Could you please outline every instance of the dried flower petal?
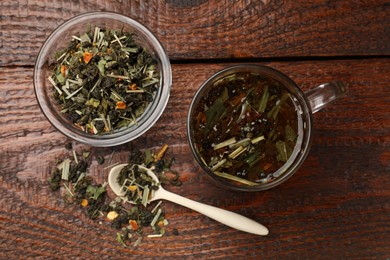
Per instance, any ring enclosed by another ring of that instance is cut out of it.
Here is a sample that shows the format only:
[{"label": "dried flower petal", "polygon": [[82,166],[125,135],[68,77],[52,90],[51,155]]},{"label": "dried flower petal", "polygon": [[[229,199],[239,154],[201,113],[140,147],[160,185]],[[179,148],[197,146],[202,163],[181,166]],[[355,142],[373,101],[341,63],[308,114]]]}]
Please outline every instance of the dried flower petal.
[{"label": "dried flower petal", "polygon": [[136,220],[129,220],[129,224],[131,225],[132,230],[136,231],[137,229],[138,231],[138,224]]},{"label": "dried flower petal", "polygon": [[115,211],[111,211],[107,214],[107,218],[110,220],[113,220],[118,217],[118,213]]},{"label": "dried flower petal", "polygon": [[133,191],[137,190],[137,186],[135,185],[130,185],[129,187],[128,185],[128,190]]},{"label": "dried flower petal", "polygon": [[82,207],[84,207],[88,206],[88,200],[86,199],[82,199],[81,204]]},{"label": "dried flower petal", "polygon": [[163,156],[166,151],[168,147],[167,143],[166,145],[165,143],[157,154],[155,158],[155,162],[159,161]]},{"label": "dried flower petal", "polygon": [[67,67],[65,65],[61,65],[60,70],[61,74],[65,77],[67,73]]},{"label": "dried flower petal", "polygon": [[126,103],[125,103],[122,101],[118,101],[116,104],[116,108],[119,109],[124,110],[122,109],[126,109]]},{"label": "dried flower petal", "polygon": [[138,87],[134,82],[131,86],[130,84],[128,88],[131,90],[135,90],[139,88]]},{"label": "dried flower petal", "polygon": [[93,54],[89,52],[84,52],[83,57],[85,63],[88,64],[92,58],[93,56]]}]

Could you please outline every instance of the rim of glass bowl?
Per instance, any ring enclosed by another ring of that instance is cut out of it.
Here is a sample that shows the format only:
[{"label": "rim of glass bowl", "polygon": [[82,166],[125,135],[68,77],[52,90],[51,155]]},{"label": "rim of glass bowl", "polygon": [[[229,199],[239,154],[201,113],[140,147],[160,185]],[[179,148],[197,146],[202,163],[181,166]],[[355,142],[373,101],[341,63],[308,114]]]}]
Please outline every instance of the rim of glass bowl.
[{"label": "rim of glass bowl", "polygon": [[[297,84],[287,76],[281,72],[268,66],[253,64],[241,64],[223,69],[215,73],[206,80],[202,84],[196,92],[192,100],[188,111],[187,120],[187,137],[190,149],[198,164],[217,185],[228,189],[242,191],[260,191],[272,188],[284,182],[294,174],[299,168],[307,156],[309,152],[312,140],[312,113],[308,102],[304,94]],[[196,149],[193,139],[192,115],[197,104],[204,94],[208,92],[212,83],[232,73],[236,73],[237,72],[261,72],[263,75],[267,75],[281,83],[289,89],[299,101],[301,107],[300,108],[305,117],[303,120],[304,130],[301,147],[293,162],[289,166],[287,169],[274,180],[268,183],[252,186],[236,185],[232,182],[218,176],[213,173],[202,161]]]},{"label": "rim of glass bowl", "polygon": [[[161,116],[168,102],[172,83],[172,73],[169,58],[160,42],[149,29],[137,21],[122,14],[111,12],[92,12],[76,16],[64,22],[53,31],[45,41],[40,50],[35,63],[33,80],[35,93],[38,103],[44,115],[53,126],[63,134],[76,141],[98,147],[107,147],[119,145],[128,142],[137,138],[150,129]],[[111,134],[95,135],[85,133],[77,129],[60,114],[56,105],[49,101],[52,89],[48,84],[47,78],[50,72],[47,68],[49,59],[54,57],[54,51],[61,49],[54,45],[67,30],[74,29],[79,24],[92,25],[93,21],[99,20],[110,20],[129,25],[134,31],[139,40],[143,44],[147,44],[149,50],[157,61],[160,71],[160,86],[153,101],[147,108],[142,116],[138,118],[137,124],[115,132]]]}]

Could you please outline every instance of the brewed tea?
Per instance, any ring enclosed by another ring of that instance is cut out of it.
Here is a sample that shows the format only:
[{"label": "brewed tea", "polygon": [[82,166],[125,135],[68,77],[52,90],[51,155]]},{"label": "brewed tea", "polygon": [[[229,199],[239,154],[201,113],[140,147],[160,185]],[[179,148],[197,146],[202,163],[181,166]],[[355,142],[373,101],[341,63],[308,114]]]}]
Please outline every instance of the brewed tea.
[{"label": "brewed tea", "polygon": [[194,136],[195,147],[205,165],[215,174],[221,177],[247,185],[258,185],[268,182],[277,177],[278,170],[291,163],[298,138],[301,132],[301,125],[293,94],[279,82],[271,78],[248,72],[239,72],[227,76],[215,82],[212,89],[204,95],[195,108],[192,121]]}]

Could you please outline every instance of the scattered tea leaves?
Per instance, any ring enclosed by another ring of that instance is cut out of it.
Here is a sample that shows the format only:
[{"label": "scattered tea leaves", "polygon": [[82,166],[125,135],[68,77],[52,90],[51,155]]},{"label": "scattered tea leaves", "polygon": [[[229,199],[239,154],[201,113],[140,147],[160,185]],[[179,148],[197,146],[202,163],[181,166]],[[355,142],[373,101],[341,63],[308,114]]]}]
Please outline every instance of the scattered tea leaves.
[{"label": "scattered tea leaves", "polygon": [[128,247],[125,243],[123,239],[124,237],[124,235],[122,233],[118,232],[116,236],[116,241],[122,245],[124,247]]},{"label": "scattered tea leaves", "polygon": [[86,191],[87,195],[89,195],[91,199],[96,200],[100,197],[99,196],[105,192],[105,188],[107,184],[107,183],[102,184],[104,185],[95,186],[91,186],[93,185],[88,186]]},{"label": "scattered tea leaves", "polygon": [[109,213],[108,211],[107,218],[112,221],[113,220],[117,218],[119,216],[117,212],[115,211],[110,211]]},{"label": "scattered tea leaves", "polygon": [[[88,173],[90,163],[87,159],[92,160],[89,150],[77,153],[73,150],[69,150],[69,156],[57,162],[56,166],[49,181],[50,186],[53,191],[64,188],[64,200],[81,208],[89,218],[99,220],[100,223],[108,222],[113,228],[121,230],[116,235],[116,241],[126,248],[132,243],[134,247],[138,246],[142,241],[144,237],[153,238],[162,237],[165,233],[165,229],[168,224],[161,206],[162,202],[160,201],[154,205],[148,205],[148,201],[150,194],[159,187],[146,174],[135,167],[130,166],[124,172],[124,179],[129,185],[127,186],[128,198],[138,202],[135,204],[126,203],[122,198],[109,199],[106,190],[107,183],[100,184],[94,183],[92,178]],[[137,151],[131,151],[129,158],[129,164],[136,162],[150,167],[154,167],[156,173],[163,182],[169,182],[176,183],[180,182],[178,173],[170,170],[173,160],[163,158],[168,146],[165,145],[155,153],[151,150]],[[71,149],[72,145],[68,143],[66,147]],[[168,177],[165,173],[174,173]],[[110,163],[113,156],[113,151],[110,158]],[[146,230],[149,230],[148,234],[144,235]],[[96,156],[97,161],[100,156]]]},{"label": "scattered tea leaves", "polygon": [[100,155],[96,156],[96,159],[99,165],[100,163],[100,165],[104,164],[105,161],[104,156]]},{"label": "scattered tea leaves", "polygon": [[69,176],[69,172],[70,164],[71,160],[70,159],[66,159],[59,165],[59,169],[63,170],[62,171],[62,180],[68,181]]}]

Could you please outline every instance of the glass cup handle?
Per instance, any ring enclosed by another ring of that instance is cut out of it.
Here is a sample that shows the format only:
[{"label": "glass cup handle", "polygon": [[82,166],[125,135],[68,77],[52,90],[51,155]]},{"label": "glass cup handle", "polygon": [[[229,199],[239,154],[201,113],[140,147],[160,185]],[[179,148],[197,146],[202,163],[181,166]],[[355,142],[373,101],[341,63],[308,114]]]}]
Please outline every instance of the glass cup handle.
[{"label": "glass cup handle", "polygon": [[320,85],[305,92],[305,95],[309,102],[311,107],[312,113],[314,113],[326,107],[330,103],[335,100],[346,95],[347,91],[346,86],[342,82],[338,81],[330,81],[332,82],[325,83]]}]

